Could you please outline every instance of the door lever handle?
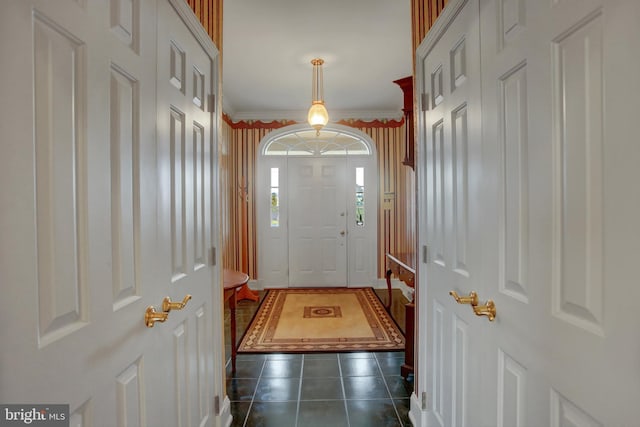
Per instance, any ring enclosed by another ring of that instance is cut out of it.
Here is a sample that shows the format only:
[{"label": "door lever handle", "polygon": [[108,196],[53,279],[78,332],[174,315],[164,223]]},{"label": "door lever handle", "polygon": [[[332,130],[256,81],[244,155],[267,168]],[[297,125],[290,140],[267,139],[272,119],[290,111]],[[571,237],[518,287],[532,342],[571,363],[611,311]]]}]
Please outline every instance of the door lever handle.
[{"label": "door lever handle", "polygon": [[452,290],[448,293],[460,304],[469,304],[475,307],[476,306],[478,305],[478,297],[476,292],[475,291],[471,291],[468,296],[459,296],[457,292]]},{"label": "door lever handle", "polygon": [[489,321],[493,321],[496,316],[496,309],[495,304],[492,300],[488,300],[486,304],[481,306],[473,306],[474,313],[478,316],[487,316]]},{"label": "door lever handle", "polygon": [[172,310],[180,310],[184,308],[187,303],[192,297],[190,294],[187,294],[181,302],[172,302],[169,296],[165,297],[163,300],[162,308],[164,312],[169,312]]},{"label": "door lever handle", "polygon": [[148,328],[152,328],[156,321],[161,322],[165,322],[169,314],[168,312],[157,312],[153,306],[148,306],[145,312],[145,324]]}]

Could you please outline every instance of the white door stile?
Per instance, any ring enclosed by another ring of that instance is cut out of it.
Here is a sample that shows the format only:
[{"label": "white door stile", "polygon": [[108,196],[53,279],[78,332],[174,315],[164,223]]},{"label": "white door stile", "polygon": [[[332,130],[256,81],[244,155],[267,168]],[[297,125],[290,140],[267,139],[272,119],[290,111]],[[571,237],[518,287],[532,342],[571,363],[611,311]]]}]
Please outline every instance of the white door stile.
[{"label": "white door stile", "polygon": [[176,425],[214,425],[217,421],[225,393],[222,384],[224,364],[222,352],[215,352],[214,336],[212,328],[222,324],[222,304],[219,265],[212,257],[212,250],[217,244],[217,215],[215,211],[217,190],[211,186],[216,182],[217,154],[216,106],[210,104],[216,100],[217,84],[217,51],[189,9],[183,2],[173,1],[158,5],[158,65],[157,92],[159,205],[160,241],[164,242],[160,250],[167,262],[157,265],[171,299],[179,301],[188,294],[193,298],[182,310],[172,312],[162,331],[173,355],[173,366],[166,373],[177,403]]},{"label": "white door stile", "polygon": [[[347,268],[348,273],[347,287],[361,287],[371,286],[378,281],[376,272],[377,262],[376,233],[371,231],[377,229],[377,210],[378,180],[375,157],[375,152],[368,156],[351,155],[346,158],[347,166],[345,186],[346,190],[346,208],[347,216],[346,220]],[[356,222],[355,188],[357,168],[362,168],[364,173],[364,220],[362,224]]]},{"label": "white door stile", "polygon": [[419,329],[426,331],[427,373],[417,381],[421,386],[417,392],[425,391],[430,408],[428,425],[451,426],[466,426],[479,416],[483,408],[474,397],[482,392],[482,386],[477,379],[482,367],[476,355],[485,325],[477,321],[469,304],[458,304],[449,293],[453,291],[464,297],[475,291],[480,299],[484,298],[484,248],[482,242],[481,202],[481,173],[482,153],[480,127],[480,48],[478,26],[473,24],[480,5],[476,0],[451,3],[456,17],[419,66],[422,72],[420,86],[428,94],[429,110],[422,113],[425,140],[423,150],[419,151],[425,172],[421,177],[420,187],[426,200],[423,227],[423,231],[430,254],[430,261],[422,271],[429,279],[430,287],[420,297],[421,304]]}]

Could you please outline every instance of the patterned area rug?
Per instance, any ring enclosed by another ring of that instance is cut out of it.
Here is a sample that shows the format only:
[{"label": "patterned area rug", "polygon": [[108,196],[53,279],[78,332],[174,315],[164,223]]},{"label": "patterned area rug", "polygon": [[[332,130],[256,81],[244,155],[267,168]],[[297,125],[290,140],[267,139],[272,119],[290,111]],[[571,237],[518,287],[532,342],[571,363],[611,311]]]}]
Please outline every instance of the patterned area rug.
[{"label": "patterned area rug", "polygon": [[325,288],[321,289],[270,289],[239,345],[238,353],[258,353],[281,352],[289,353],[302,352],[394,351],[403,350],[405,345],[404,336],[394,321],[386,311],[372,288]]}]

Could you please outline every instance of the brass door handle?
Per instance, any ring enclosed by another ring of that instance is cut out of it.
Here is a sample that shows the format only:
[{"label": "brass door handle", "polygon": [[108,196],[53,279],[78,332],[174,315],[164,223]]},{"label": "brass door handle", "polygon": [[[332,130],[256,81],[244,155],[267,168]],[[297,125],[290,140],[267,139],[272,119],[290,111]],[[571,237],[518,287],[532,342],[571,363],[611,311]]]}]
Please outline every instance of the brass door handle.
[{"label": "brass door handle", "polygon": [[477,306],[478,302],[478,297],[476,292],[475,291],[471,291],[468,296],[459,296],[457,292],[452,290],[448,293],[460,304],[469,304],[473,306]]},{"label": "brass door handle", "polygon": [[468,296],[459,296],[456,291],[450,291],[449,294],[460,304],[469,304],[473,307],[474,313],[478,316],[487,316],[489,321],[493,321],[495,319],[497,311],[496,310],[495,303],[491,300],[487,300],[487,304],[479,306],[478,297],[476,291],[471,291]]},{"label": "brass door handle", "polygon": [[493,321],[496,316],[496,309],[495,304],[492,300],[488,300],[486,304],[482,306],[473,306],[474,313],[478,316],[487,316],[489,321]]},{"label": "brass door handle", "polygon": [[148,328],[152,328],[156,321],[161,322],[165,322],[169,314],[168,312],[157,312],[153,306],[148,306],[145,312],[145,324]]},{"label": "brass door handle", "polygon": [[165,297],[163,300],[162,308],[164,312],[169,312],[172,310],[180,310],[184,308],[187,303],[192,297],[190,294],[187,294],[181,302],[172,302],[169,296]]}]

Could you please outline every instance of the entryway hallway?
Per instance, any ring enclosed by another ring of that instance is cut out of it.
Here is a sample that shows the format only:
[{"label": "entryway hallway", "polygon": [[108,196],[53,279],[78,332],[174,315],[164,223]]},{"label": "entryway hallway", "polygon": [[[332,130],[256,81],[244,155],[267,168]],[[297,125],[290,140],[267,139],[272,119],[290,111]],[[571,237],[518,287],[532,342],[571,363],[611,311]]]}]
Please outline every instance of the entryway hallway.
[{"label": "entryway hallway", "polygon": [[[408,381],[400,376],[400,367],[404,361],[404,352],[363,352],[357,353],[270,354],[238,354],[236,372],[232,374],[230,359],[227,357],[226,374],[227,393],[230,400],[233,419],[232,426],[242,427],[261,426],[293,427],[298,426],[366,427],[377,426],[400,427],[411,426],[408,416],[411,394],[413,390],[413,377],[409,376]],[[238,336],[241,336],[264,296],[262,291],[260,302],[240,301],[237,308]],[[391,309],[394,319],[404,319],[402,297],[394,294],[394,304]],[[230,355],[230,344],[227,332],[226,354]],[[225,332],[229,327],[228,318],[225,318]],[[401,321],[399,326],[404,329]]]}]

